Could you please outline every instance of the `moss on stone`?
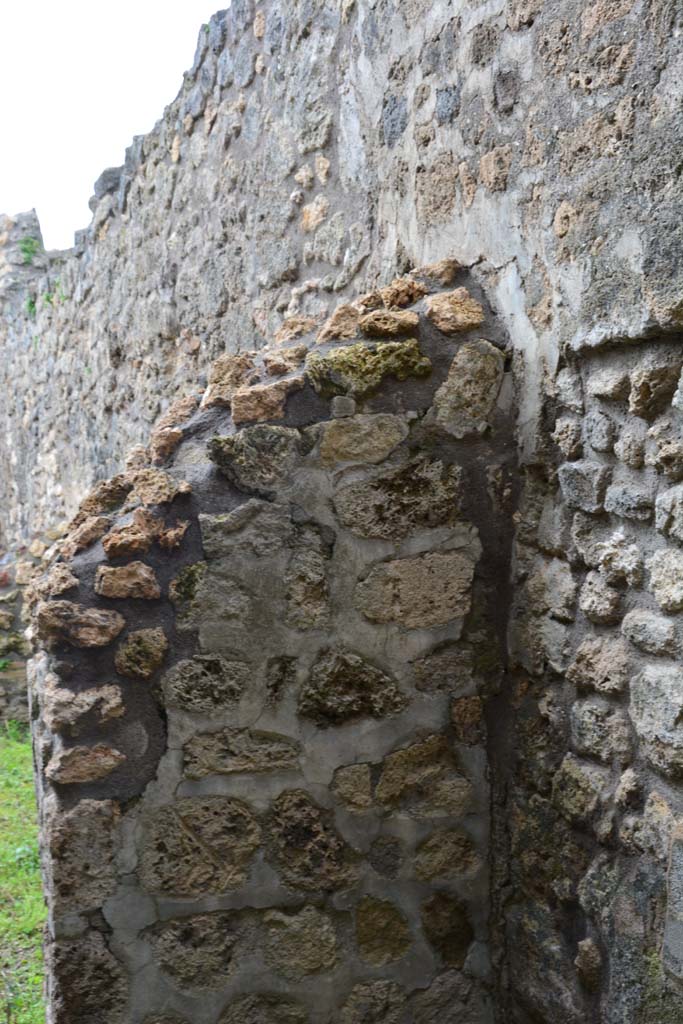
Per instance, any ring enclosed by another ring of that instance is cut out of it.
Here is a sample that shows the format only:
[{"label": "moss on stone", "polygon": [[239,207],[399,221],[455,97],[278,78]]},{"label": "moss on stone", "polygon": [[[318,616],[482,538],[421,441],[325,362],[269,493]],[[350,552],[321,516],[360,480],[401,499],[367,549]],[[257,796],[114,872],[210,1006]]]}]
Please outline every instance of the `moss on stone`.
[{"label": "moss on stone", "polygon": [[193,601],[206,572],[207,564],[203,561],[186,566],[171,583],[169,589],[169,595],[174,604],[187,604]]},{"label": "moss on stone", "polygon": [[644,955],[643,987],[643,993],[636,1019],[636,1024],[683,1024],[683,1004],[680,993],[668,982],[663,970],[660,957],[656,950],[651,950]]},{"label": "moss on stone", "polygon": [[431,372],[431,362],[421,351],[417,340],[413,338],[404,341],[389,342],[372,345],[358,343],[334,349],[323,355],[314,352],[309,356],[306,366],[307,375],[316,391],[325,395],[346,394],[362,397],[378,389],[385,377],[393,376],[402,381],[410,377],[425,377]]}]

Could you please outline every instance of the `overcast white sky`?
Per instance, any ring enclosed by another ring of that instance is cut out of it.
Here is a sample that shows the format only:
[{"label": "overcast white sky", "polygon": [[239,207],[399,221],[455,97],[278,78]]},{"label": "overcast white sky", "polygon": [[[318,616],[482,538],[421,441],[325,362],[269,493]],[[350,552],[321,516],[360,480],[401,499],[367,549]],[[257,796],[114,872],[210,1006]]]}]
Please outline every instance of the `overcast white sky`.
[{"label": "overcast white sky", "polygon": [[0,39],[2,43],[0,78],[2,149],[0,156],[0,213],[13,214],[36,208],[47,248],[71,247],[74,231],[86,226],[91,216],[87,204],[95,180],[106,167],[120,165],[133,135],[148,132],[180,88],[183,72],[190,68],[200,27],[217,10],[230,5],[222,0],[61,0],[0,0]]}]

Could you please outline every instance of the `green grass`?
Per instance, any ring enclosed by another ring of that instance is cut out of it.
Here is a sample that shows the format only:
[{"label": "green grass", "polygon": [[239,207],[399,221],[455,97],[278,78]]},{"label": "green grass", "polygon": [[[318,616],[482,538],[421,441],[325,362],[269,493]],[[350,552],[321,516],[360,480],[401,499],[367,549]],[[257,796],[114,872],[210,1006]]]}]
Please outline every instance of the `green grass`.
[{"label": "green grass", "polygon": [[39,240],[33,237],[27,236],[19,240],[19,248],[23,258],[24,264],[28,265],[32,264],[35,257],[41,250],[41,244]]},{"label": "green grass", "polygon": [[45,916],[39,868],[35,795],[33,786],[31,748],[26,728],[13,722],[0,728],[0,1021],[4,1024],[44,1024],[42,950],[42,932]]}]

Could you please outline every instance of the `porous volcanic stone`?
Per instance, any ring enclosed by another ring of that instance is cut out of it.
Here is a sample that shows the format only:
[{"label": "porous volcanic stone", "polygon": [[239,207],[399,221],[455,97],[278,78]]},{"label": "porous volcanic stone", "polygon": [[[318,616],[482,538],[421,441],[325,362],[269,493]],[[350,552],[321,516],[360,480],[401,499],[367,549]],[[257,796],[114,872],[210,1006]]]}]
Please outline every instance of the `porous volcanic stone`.
[{"label": "porous volcanic stone", "polygon": [[168,641],[162,628],[158,627],[134,631],[127,636],[117,649],[115,657],[115,665],[118,672],[124,676],[149,680],[162,665],[168,649]]},{"label": "porous volcanic stone", "polygon": [[244,662],[228,660],[219,655],[206,654],[179,662],[165,674],[162,683],[166,703],[170,706],[179,708],[186,711],[209,712],[234,704],[240,697],[250,677],[250,666]]},{"label": "porous volcanic stone", "polygon": [[356,876],[355,857],[351,849],[336,831],[331,822],[332,816],[318,806],[308,794],[300,789],[282,793],[273,803],[268,828],[270,856],[287,886],[304,892],[334,890],[347,887],[353,883]]},{"label": "porous volcanic stone", "polygon": [[440,878],[453,878],[468,875],[480,866],[480,859],[470,838],[462,832],[455,829],[439,829],[434,832],[418,846],[415,857],[415,874],[422,882]]},{"label": "porous volcanic stone", "polygon": [[97,781],[109,775],[126,761],[126,756],[118,750],[102,743],[91,746],[79,746],[62,749],[53,755],[45,770],[47,778],[62,785]]},{"label": "porous volcanic stone", "polygon": [[357,585],[355,593],[355,606],[371,621],[380,623],[397,622],[411,629],[439,626],[466,615],[471,606],[471,589],[475,563],[473,558],[467,551],[431,552],[415,557],[382,563],[374,567],[365,579]]},{"label": "porous volcanic stone", "polygon": [[238,956],[245,939],[246,922],[236,913],[209,913],[191,915],[171,920],[146,931],[143,935],[152,947],[155,959],[162,971],[182,990],[199,988],[213,990],[223,988],[235,968],[234,959]]},{"label": "porous volcanic stone", "polygon": [[358,904],[356,910],[356,940],[361,958],[372,966],[379,967],[400,959],[406,954],[412,943],[412,937],[405,918],[394,904],[388,901],[381,900],[366,895]]},{"label": "porous volcanic stone", "polygon": [[266,933],[265,960],[281,977],[299,980],[309,975],[332,969],[337,961],[337,939],[332,919],[314,906],[306,906],[296,913],[289,913],[273,910],[266,912],[263,917]]},{"label": "porous volcanic stone", "polygon": [[445,965],[453,967],[461,968],[465,961],[469,947],[475,936],[464,905],[454,896],[447,892],[438,892],[423,902],[421,909],[422,927],[428,942],[440,955]]},{"label": "porous volcanic stone", "polygon": [[189,778],[200,778],[213,774],[229,774],[245,772],[271,772],[297,769],[299,763],[300,745],[286,737],[270,733],[244,729],[224,729],[217,732],[195,734],[184,746],[184,771]]},{"label": "porous volcanic stone", "polygon": [[299,714],[316,720],[320,726],[338,725],[366,716],[377,718],[397,713],[406,707],[408,700],[398,687],[394,679],[353,652],[339,648],[322,654],[313,666],[309,678],[301,690],[299,701]]},{"label": "porous volcanic stone", "polygon": [[484,320],[484,312],[480,303],[473,299],[465,288],[459,288],[449,292],[439,293],[429,297],[426,301],[426,316],[440,331],[450,335],[471,330],[481,325]]},{"label": "porous volcanic stone", "polygon": [[158,599],[161,594],[160,587],[153,569],[141,562],[136,561],[121,567],[114,567],[102,565],[98,568],[95,583],[95,591],[102,596],[110,598],[126,599],[130,598],[147,599]]},{"label": "porous volcanic stone", "polygon": [[480,339],[465,344],[458,351],[451,365],[447,378],[435,393],[433,405],[433,419],[436,424],[458,439],[474,434],[482,433],[490,427],[491,419],[503,379],[504,357],[502,352],[486,340]]},{"label": "porous volcanic stone", "polygon": [[37,627],[40,638],[48,644],[63,641],[80,648],[99,647],[108,645],[118,636],[125,626],[125,618],[115,611],[85,608],[67,601],[52,601],[39,604],[36,614]]},{"label": "porous volcanic stone", "polygon": [[406,421],[396,415],[379,413],[374,415],[357,415],[332,420],[322,425],[322,436],[320,444],[320,457],[323,464],[328,465],[347,461],[376,464],[384,460],[408,435],[408,427]]}]

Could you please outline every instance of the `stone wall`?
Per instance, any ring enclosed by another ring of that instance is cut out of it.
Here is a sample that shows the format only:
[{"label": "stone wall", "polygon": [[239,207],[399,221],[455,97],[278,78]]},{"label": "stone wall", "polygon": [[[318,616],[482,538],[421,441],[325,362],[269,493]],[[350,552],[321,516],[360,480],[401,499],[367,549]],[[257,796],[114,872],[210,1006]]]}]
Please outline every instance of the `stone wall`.
[{"label": "stone wall", "polygon": [[[676,1024],[683,1014],[681,577],[683,442],[681,390],[681,6],[673,0],[491,0],[471,2],[293,0],[281,5],[239,0],[202,30],[194,67],[158,126],[96,183],[92,223],[69,254],[43,254],[33,215],[4,220],[0,234],[0,341],[6,354],[0,459],[2,543],[12,550],[77,515],[47,584],[36,576],[29,597],[48,647],[32,668],[51,931],[51,1011],[55,1020],[152,1021],[321,1020],[513,1022],[517,1024]],[[298,793],[326,858],[346,877],[338,888],[300,889],[276,838],[287,825],[283,794]],[[328,671],[340,692],[365,673],[399,702],[332,726],[306,706]],[[253,852],[213,847],[200,836],[207,797],[249,804],[240,830],[255,837]],[[472,844],[472,876],[420,878],[422,845],[458,834]],[[358,360],[359,318],[375,311],[410,313],[400,347]],[[458,316],[485,315],[472,335],[440,333],[414,283],[457,295]],[[506,355],[495,415],[473,427],[487,378],[470,366],[491,356],[487,344]],[[305,981],[268,958],[277,945],[335,950]],[[405,938],[404,952],[377,965],[361,955],[365,898],[369,928]],[[240,620],[254,610],[260,669],[247,677]],[[450,604],[465,552],[474,565],[468,611]],[[426,579],[449,623],[420,624]],[[440,818],[429,803],[471,791],[472,803]],[[117,608],[127,622],[102,648],[64,647],[118,626]],[[192,878],[192,893],[169,892],[168,860]],[[233,1004],[258,980],[279,1003]],[[207,706],[183,708],[182,686],[202,664],[193,691]],[[200,813],[196,824],[163,815],[178,800]],[[295,759],[296,767],[260,772],[258,757]],[[108,597],[106,586],[142,587],[149,598]],[[381,795],[394,769],[405,788],[393,803]],[[126,658],[153,664],[148,681],[127,673]],[[390,852],[372,852],[376,838],[397,839],[404,859]],[[397,444],[375,463],[374,446],[393,429]],[[84,835],[99,836],[98,856],[83,862]],[[234,889],[217,892],[226,863],[237,871]],[[328,612],[292,612],[293,593]],[[354,350],[332,365],[324,360],[333,342]],[[206,936],[206,956],[190,961],[183,950]],[[446,259],[436,274],[404,276],[410,269]],[[169,848],[149,859],[155,827]],[[210,972],[235,950],[230,977]],[[118,474],[77,509],[93,482]],[[129,634],[148,630],[119,660]],[[220,769],[234,758],[249,776]]]}]

